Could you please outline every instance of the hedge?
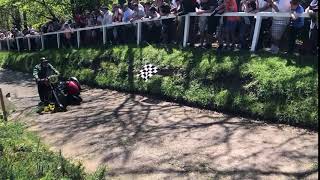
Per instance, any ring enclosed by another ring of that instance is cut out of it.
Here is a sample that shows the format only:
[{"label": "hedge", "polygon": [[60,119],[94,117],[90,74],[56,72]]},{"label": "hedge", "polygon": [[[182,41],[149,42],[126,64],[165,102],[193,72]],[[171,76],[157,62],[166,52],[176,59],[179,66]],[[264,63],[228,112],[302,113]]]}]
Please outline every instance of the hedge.
[{"label": "hedge", "polygon": [[[25,52],[21,53],[13,52],[0,52],[0,61],[3,67],[25,72],[31,72],[33,67],[38,63],[41,56],[45,56],[49,58],[54,66],[58,68],[64,77],[76,76],[84,83],[93,87],[108,88],[134,93],[148,94],[163,99],[167,99],[185,104],[254,118],[266,120],[270,122],[282,123],[316,129],[318,125],[318,67],[317,56],[298,56],[272,55],[264,53],[252,54],[248,52],[233,52],[218,54],[215,50],[192,49],[181,49],[175,46],[154,46],[150,45],[139,47],[132,45],[120,45],[110,47],[106,49],[90,48],[58,50],[47,50],[40,52]],[[146,82],[136,75],[145,63],[151,63],[161,68],[159,73]]]}]

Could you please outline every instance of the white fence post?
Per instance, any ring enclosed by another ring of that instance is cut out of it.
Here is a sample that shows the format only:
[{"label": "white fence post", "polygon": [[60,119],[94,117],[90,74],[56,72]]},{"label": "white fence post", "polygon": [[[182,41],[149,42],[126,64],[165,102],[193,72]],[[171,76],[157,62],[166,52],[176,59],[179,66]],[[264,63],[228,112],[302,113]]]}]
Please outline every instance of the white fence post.
[{"label": "white fence post", "polygon": [[105,45],[107,40],[106,37],[107,39],[106,35],[107,37],[106,32],[106,27],[104,25],[103,30],[103,44]]},{"label": "white fence post", "polygon": [[186,15],[185,18],[184,34],[183,43],[183,47],[186,47],[187,45],[188,40],[189,36],[190,22],[190,15]]},{"label": "white fence post", "polygon": [[78,29],[77,34],[77,45],[79,49],[80,47],[80,31]]},{"label": "white fence post", "polygon": [[28,43],[28,48],[30,52],[31,50],[31,46],[30,37],[27,37]]},{"label": "white fence post", "polygon": [[41,46],[42,46],[41,50],[44,50],[45,49],[44,42],[44,37],[45,36],[41,35]]},{"label": "white fence post", "polygon": [[254,33],[252,40],[251,50],[249,51],[253,52],[255,51],[259,38],[260,31],[261,27],[262,17],[259,15],[257,15],[256,20],[255,26]]},{"label": "white fence post", "polygon": [[57,33],[57,44],[58,50],[60,47],[60,35],[61,34]]},{"label": "white fence post", "polygon": [[20,51],[20,47],[19,40],[20,39],[16,38],[16,42],[18,51]]},{"label": "white fence post", "polygon": [[141,36],[142,24],[143,23],[139,22],[137,24],[137,45],[140,45],[141,41]]}]

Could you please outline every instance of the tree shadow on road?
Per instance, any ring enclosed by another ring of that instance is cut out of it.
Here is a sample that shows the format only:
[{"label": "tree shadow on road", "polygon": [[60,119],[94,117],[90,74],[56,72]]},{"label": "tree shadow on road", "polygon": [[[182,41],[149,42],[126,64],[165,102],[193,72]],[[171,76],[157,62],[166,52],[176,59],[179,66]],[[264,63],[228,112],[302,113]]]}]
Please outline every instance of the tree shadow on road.
[{"label": "tree shadow on road", "polygon": [[[91,90],[85,93],[84,104],[79,107],[72,108],[69,112],[58,114],[54,116],[44,116],[36,122],[40,125],[39,132],[52,137],[60,135],[53,144],[61,148],[66,144],[70,143],[74,144],[74,148],[81,149],[78,155],[85,155],[91,157],[99,156],[99,163],[112,166],[109,173],[110,176],[132,175],[136,176],[163,173],[170,177],[186,176],[191,173],[196,173],[216,178],[232,177],[238,179],[246,178],[255,179],[271,176],[280,176],[299,179],[317,173],[317,169],[298,169],[299,164],[309,162],[317,162],[316,141],[309,136],[307,132],[299,132],[296,136],[276,138],[277,142],[272,140],[272,136],[282,136],[281,130],[271,126],[265,126],[264,122],[259,122],[227,116],[218,115],[208,112],[204,112],[170,103],[158,101],[153,102],[144,97],[118,93],[114,91]],[[288,171],[281,170],[282,165],[287,164],[298,165],[294,171]],[[269,132],[275,134],[264,134]],[[265,162],[255,162],[260,160]]]}]

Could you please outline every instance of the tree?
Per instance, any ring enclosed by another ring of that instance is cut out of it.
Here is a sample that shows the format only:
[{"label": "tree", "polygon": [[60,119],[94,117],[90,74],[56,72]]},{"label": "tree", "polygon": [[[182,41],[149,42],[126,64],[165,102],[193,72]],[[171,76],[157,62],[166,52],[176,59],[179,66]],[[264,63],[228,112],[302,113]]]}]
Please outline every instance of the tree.
[{"label": "tree", "polygon": [[18,23],[21,27],[21,18],[19,23],[19,17],[22,17],[21,12],[25,13],[23,14],[25,24],[29,25],[33,25],[38,27],[42,24],[50,20],[72,18],[71,5],[69,0],[58,0],[60,1],[54,0],[0,0],[0,14],[8,14],[11,16],[6,20],[0,22],[0,27],[5,27],[8,22],[12,25],[17,25]]},{"label": "tree", "polygon": [[0,28],[11,28],[12,26],[16,26],[21,27],[22,20],[24,25],[33,26],[39,29],[41,25],[49,21],[58,19],[60,20],[62,19],[67,20],[72,18],[77,11],[83,12],[85,10],[91,11],[96,9],[100,7],[101,5],[105,5],[110,7],[113,1],[107,0],[0,0]]}]

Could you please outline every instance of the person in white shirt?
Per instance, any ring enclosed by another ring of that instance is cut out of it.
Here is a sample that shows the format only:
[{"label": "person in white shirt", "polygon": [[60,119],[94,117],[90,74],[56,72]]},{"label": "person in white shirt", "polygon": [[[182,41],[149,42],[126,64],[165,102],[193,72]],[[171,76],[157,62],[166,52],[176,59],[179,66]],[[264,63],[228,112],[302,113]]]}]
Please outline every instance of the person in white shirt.
[{"label": "person in white shirt", "polygon": [[104,13],[103,20],[102,24],[105,25],[112,24],[113,14],[112,12],[107,9]]},{"label": "person in white shirt", "polygon": [[133,7],[134,13],[133,12],[132,16],[130,20],[131,22],[137,20],[139,20],[146,16],[144,11],[140,8],[139,7],[139,6],[136,2],[134,5],[133,3]]},{"label": "person in white shirt", "polygon": [[[108,8],[103,8],[102,10],[104,14],[103,17],[102,25],[109,25],[113,23],[113,13],[111,11],[110,12]],[[107,35],[108,41],[112,41],[114,39],[113,36],[113,32],[112,28],[114,27],[106,27],[107,31]]]},{"label": "person in white shirt", "polygon": [[4,40],[5,38],[5,34],[1,32],[0,33],[0,40]]},{"label": "person in white shirt", "polygon": [[140,0],[133,0],[132,3],[134,4],[138,4],[139,11],[140,10],[144,12],[145,12],[144,6],[138,1]]},{"label": "person in white shirt", "polygon": [[272,10],[271,5],[268,1],[264,0],[256,0],[256,8],[255,12],[271,12]]},{"label": "person in white shirt", "polygon": [[[279,47],[280,41],[289,23],[290,18],[288,17],[273,17],[273,19],[271,29],[272,42],[271,49],[271,53],[276,54],[279,52]],[[273,0],[269,0],[272,7],[273,12],[291,12],[291,7],[290,0],[279,0],[276,2],[271,1]]]}]

